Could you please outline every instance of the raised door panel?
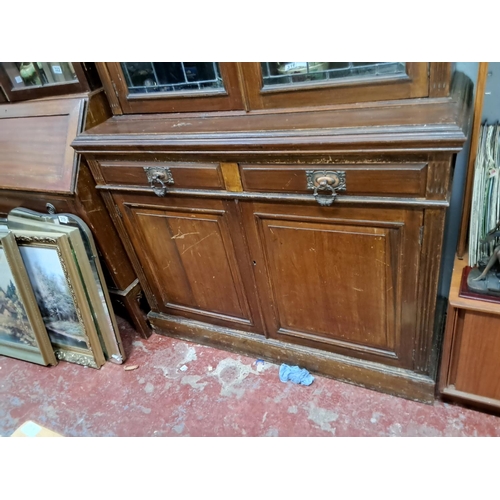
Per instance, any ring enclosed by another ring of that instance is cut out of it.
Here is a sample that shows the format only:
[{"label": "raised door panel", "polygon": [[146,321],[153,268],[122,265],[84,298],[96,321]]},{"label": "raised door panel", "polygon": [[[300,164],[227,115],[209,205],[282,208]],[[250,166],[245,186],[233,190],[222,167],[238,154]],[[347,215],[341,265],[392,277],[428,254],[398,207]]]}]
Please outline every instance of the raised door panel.
[{"label": "raised door panel", "polygon": [[400,366],[411,367],[416,320],[417,280],[419,257],[419,230],[422,219],[421,211],[381,209],[298,207],[263,204],[255,204],[245,207],[247,224],[251,232],[250,245],[269,335],[274,338]]},{"label": "raised door panel", "polygon": [[[234,214],[228,212],[234,207],[220,200],[200,200],[170,199],[162,203],[150,204],[151,196],[144,197],[144,203],[140,203],[135,195],[133,203],[126,202],[122,204],[125,223],[146,276],[155,293],[162,312],[182,315],[190,318],[236,328],[262,330],[260,322],[253,319],[259,315],[251,312],[248,289],[254,287],[248,258],[241,259],[246,251],[242,243],[242,236],[238,237],[238,227],[233,225]],[[244,264],[242,269],[237,257]]]}]

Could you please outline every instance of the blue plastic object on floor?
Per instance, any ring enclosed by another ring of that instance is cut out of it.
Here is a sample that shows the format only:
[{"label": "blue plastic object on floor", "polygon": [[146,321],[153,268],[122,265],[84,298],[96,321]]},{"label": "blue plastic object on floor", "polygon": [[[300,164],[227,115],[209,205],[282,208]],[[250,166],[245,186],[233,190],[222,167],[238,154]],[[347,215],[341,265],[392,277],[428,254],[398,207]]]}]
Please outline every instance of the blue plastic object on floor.
[{"label": "blue plastic object on floor", "polygon": [[306,385],[307,386],[311,385],[314,380],[314,378],[306,369],[302,369],[297,366],[290,366],[285,364],[281,364],[279,371],[279,375],[280,381],[285,382],[290,381],[296,384]]}]

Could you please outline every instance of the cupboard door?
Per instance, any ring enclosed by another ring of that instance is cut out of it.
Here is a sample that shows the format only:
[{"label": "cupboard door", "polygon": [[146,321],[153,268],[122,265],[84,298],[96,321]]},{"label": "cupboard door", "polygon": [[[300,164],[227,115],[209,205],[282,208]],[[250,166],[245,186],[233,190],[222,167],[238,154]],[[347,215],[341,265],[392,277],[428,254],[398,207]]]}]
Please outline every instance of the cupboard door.
[{"label": "cupboard door", "polygon": [[262,332],[262,326],[255,296],[253,279],[246,247],[236,217],[234,203],[217,200],[194,200],[169,198],[161,201],[152,196],[114,195],[123,214],[124,222],[148,281],[156,297],[161,312],[178,315],[223,326]]},{"label": "cupboard door", "polygon": [[120,109],[112,105],[114,114],[218,111],[239,110],[244,109],[236,63],[198,62],[193,63],[175,62],[140,62],[136,63],[120,62],[96,63],[106,91],[112,101],[117,97]]},{"label": "cupboard door", "polygon": [[272,63],[264,62],[262,63],[240,63],[248,97],[250,109],[290,108],[308,106],[332,105],[336,104],[424,97],[429,96],[428,63],[362,63],[302,62]]},{"label": "cupboard door", "polygon": [[417,210],[334,207],[328,208],[257,203],[244,205],[244,214],[265,323],[270,336],[277,339],[404,367],[411,367],[416,320],[417,280],[419,261],[419,232],[422,221],[422,212]]}]

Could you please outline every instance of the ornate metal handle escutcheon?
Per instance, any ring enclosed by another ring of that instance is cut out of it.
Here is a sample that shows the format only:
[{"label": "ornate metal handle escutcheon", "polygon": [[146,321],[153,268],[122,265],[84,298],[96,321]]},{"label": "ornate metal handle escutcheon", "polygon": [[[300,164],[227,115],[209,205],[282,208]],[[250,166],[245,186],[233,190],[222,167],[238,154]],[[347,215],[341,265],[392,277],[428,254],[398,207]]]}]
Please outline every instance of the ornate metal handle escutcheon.
[{"label": "ornate metal handle escutcheon", "polygon": [[146,175],[151,187],[154,191],[157,196],[162,197],[167,193],[166,185],[170,185],[175,184],[170,169],[166,167],[144,167]]},{"label": "ornate metal handle escutcheon", "polygon": [[313,194],[317,202],[322,206],[330,206],[336,198],[338,191],[345,191],[346,187],[345,176],[345,171],[310,170],[306,171],[307,188],[313,190]]}]

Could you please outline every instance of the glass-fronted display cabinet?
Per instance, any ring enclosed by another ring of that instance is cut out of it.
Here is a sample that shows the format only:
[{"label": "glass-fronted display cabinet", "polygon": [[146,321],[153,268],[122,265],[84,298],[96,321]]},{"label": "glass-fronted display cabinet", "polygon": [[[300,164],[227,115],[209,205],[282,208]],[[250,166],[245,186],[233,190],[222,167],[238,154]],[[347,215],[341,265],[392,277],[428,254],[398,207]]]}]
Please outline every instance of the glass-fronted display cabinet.
[{"label": "glass-fronted display cabinet", "polygon": [[58,62],[0,62],[0,84],[7,100],[13,102],[45,97],[83,92],[93,90],[101,85],[94,63]]},{"label": "glass-fronted display cabinet", "polygon": [[418,97],[427,97],[429,88],[429,63],[381,62],[276,62],[244,63],[210,62],[122,62],[118,63],[97,63],[98,69],[113,106],[115,114],[244,110],[248,111],[277,108],[290,108]]}]

